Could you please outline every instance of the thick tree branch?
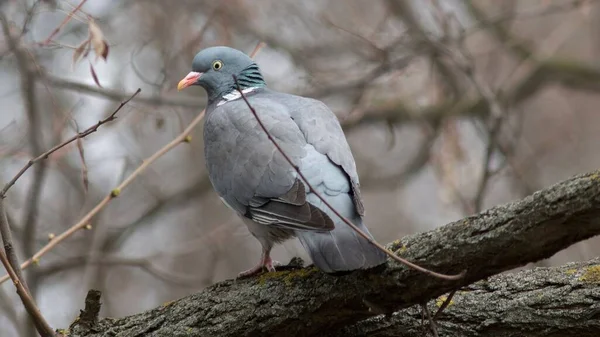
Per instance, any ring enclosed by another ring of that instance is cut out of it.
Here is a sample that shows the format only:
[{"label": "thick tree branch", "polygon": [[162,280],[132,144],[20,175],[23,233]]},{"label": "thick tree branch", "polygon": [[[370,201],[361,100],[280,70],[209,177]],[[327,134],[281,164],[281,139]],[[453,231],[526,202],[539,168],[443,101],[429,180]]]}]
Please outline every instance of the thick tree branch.
[{"label": "thick tree branch", "polygon": [[[600,295],[600,258],[582,263],[573,263],[557,268],[538,268],[513,274],[494,276],[461,289],[453,298],[450,305],[436,321],[439,336],[455,337],[486,336],[572,337],[596,336],[600,330],[600,306],[598,302]],[[423,336],[423,329],[420,308],[413,307],[394,313],[389,320],[381,316],[366,320],[343,329],[331,335],[337,337],[357,336],[402,337]],[[436,309],[446,297],[442,296],[429,305]]]},{"label": "thick tree branch", "polygon": [[[406,237],[393,243],[388,247],[404,257],[429,268],[449,273],[467,269],[466,277],[457,281],[441,280],[390,262],[385,269],[353,273],[337,277],[326,275],[313,268],[277,272],[243,280],[221,282],[199,293],[140,314],[118,319],[104,319],[91,331],[72,331],[73,336],[90,336],[99,337],[119,335],[136,336],[306,336],[321,333],[332,333],[382,312],[393,312],[441,295],[451,290],[516,267],[545,258],[577,242],[600,234],[600,171],[574,177],[519,201],[496,207],[429,232]],[[581,282],[596,282],[596,267],[573,272]],[[501,324],[503,317],[496,317],[495,321],[480,320],[480,324]],[[514,283],[527,280],[526,276],[515,276]],[[488,308],[483,316],[493,314],[495,308]],[[597,300],[600,296],[596,286],[592,291]],[[591,302],[584,310],[596,310]],[[554,288],[550,287],[542,294],[551,294]],[[587,321],[598,318],[597,314],[589,317]],[[580,329],[586,328],[586,323],[581,323]]]}]

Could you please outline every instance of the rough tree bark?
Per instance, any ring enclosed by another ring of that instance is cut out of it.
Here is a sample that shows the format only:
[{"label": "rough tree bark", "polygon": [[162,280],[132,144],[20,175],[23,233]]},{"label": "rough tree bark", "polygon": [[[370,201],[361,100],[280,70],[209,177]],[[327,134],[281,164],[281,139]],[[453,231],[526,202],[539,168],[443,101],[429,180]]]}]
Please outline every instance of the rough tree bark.
[{"label": "rough tree bark", "polygon": [[[497,275],[462,288],[455,295],[436,323],[439,336],[469,336],[512,337],[519,336],[538,337],[591,337],[600,335],[600,259],[597,258],[583,263],[573,263],[557,268],[538,268],[517,273]],[[359,322],[328,335],[332,337],[361,336],[394,337],[425,336],[422,311],[417,305],[394,313],[390,318],[379,316]],[[428,306],[433,313],[447,297],[442,296]]]},{"label": "rough tree bark", "polygon": [[135,336],[362,336],[367,334],[377,336],[406,336],[423,335],[420,314],[409,307],[440,296],[453,289],[461,289],[452,304],[439,320],[439,334],[445,336],[595,336],[600,335],[600,260],[557,268],[541,268],[509,275],[494,276],[486,281],[475,282],[525,264],[547,258],[570,245],[600,233],[600,171],[575,177],[538,192],[522,200],[499,206],[428,232],[405,237],[390,244],[390,248],[410,260],[441,273],[457,273],[466,269],[466,276],[462,280],[450,282],[434,278],[391,262],[383,268],[340,276],[328,276],[312,268],[281,271],[248,279],[222,281],[198,293],[139,314],[121,318],[105,318],[91,324],[80,318],[70,327],[69,336],[90,337]]}]

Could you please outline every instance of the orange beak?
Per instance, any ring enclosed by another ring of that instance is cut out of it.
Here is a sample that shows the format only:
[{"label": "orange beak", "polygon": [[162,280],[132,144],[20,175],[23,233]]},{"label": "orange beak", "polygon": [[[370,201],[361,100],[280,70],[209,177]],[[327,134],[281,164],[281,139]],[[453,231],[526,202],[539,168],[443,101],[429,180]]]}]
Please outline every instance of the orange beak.
[{"label": "orange beak", "polygon": [[204,73],[195,72],[191,72],[183,78],[178,84],[177,86],[177,90],[179,91],[189,86],[194,84],[201,76]]}]

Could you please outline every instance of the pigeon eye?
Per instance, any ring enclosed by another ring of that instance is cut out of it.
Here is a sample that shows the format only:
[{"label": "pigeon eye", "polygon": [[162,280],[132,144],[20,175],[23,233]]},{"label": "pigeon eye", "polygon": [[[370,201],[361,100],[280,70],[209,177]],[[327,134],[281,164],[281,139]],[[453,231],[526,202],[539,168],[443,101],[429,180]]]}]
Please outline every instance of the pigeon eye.
[{"label": "pigeon eye", "polygon": [[221,70],[223,66],[223,62],[219,60],[217,60],[212,63],[212,68],[216,71],[217,71]]}]

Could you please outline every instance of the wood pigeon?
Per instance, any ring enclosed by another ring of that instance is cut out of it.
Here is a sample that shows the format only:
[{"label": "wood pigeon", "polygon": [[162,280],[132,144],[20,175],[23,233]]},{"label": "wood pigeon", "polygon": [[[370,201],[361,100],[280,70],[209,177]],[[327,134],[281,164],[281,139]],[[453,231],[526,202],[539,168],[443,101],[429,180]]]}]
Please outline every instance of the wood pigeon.
[{"label": "wood pigeon", "polygon": [[374,267],[385,262],[386,255],[354,231],[329,209],[304,183],[297,173],[267,137],[237,89],[234,74],[244,94],[271,135],[307,179],[310,185],[339,212],[366,233],[371,236],[362,219],[364,211],[359,188],[359,181],[354,159],[341,127],[335,115],[322,101],[278,92],[268,89],[258,66],[249,56],[235,49],[220,46],[203,49],[193,58],[192,71],[178,83],[178,91],[193,85],[203,86],[208,96],[204,129],[204,143],[205,159],[210,181],[223,202],[241,217],[251,233],[262,244],[262,253],[259,263],[238,276],[248,276],[261,272],[263,268],[274,272],[276,264],[269,255],[273,245],[294,237],[298,238],[316,266],[324,272],[333,273]]}]

